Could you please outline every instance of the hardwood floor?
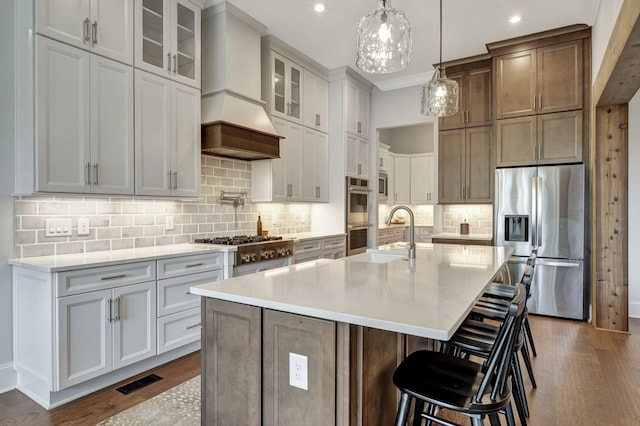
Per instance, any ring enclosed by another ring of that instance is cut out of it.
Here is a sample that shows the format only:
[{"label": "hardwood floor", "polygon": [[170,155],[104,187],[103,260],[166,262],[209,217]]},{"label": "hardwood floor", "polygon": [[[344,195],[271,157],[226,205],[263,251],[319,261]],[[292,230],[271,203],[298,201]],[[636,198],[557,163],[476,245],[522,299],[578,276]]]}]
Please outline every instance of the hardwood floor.
[{"label": "hardwood floor", "polygon": [[[200,351],[191,354],[87,396],[60,407],[47,411],[17,390],[11,391],[0,395],[0,425],[18,425],[41,426],[63,425],[67,426],[94,425],[98,422],[114,415],[200,374]],[[152,373],[164,378],[128,395],[124,395],[114,389]]]},{"label": "hardwood floor", "polygon": [[[631,320],[631,334],[627,334],[596,330],[590,324],[566,320],[561,320],[531,315],[530,320],[539,356],[533,359],[538,389],[532,390],[525,372],[525,382],[531,414],[528,424],[533,426],[564,425],[640,425],[640,320]],[[16,390],[0,395],[0,425],[32,425],[37,426],[60,425],[92,425],[191,378],[200,373],[200,356],[198,352],[150,371],[165,378],[125,397],[114,389],[129,380],[50,411],[46,411]]]}]

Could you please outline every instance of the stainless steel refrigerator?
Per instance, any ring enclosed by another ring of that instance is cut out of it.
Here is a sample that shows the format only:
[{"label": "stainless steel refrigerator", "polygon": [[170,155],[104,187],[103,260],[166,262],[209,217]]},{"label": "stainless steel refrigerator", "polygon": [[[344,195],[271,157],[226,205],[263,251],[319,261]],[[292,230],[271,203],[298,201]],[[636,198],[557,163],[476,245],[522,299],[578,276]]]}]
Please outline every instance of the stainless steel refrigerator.
[{"label": "stainless steel refrigerator", "polygon": [[589,295],[585,284],[584,247],[584,206],[585,182],[583,165],[562,165],[496,169],[495,237],[497,245],[512,246],[515,250],[508,264],[513,280],[519,280],[524,269],[526,258],[535,246],[538,257],[528,307],[531,313],[583,320],[588,317]]}]

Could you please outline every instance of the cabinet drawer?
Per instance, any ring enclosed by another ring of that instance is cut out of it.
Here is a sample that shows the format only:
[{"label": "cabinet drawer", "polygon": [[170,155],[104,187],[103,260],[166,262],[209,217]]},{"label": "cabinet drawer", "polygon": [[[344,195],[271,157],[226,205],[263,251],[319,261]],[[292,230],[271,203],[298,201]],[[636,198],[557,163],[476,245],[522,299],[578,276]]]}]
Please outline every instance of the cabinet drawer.
[{"label": "cabinet drawer", "polygon": [[178,276],[186,275],[223,268],[223,261],[224,253],[215,252],[167,259],[162,259],[157,261],[157,275],[158,279],[170,278]]},{"label": "cabinet drawer", "polygon": [[200,308],[198,307],[158,318],[157,322],[158,338],[158,354],[164,353],[193,342],[199,341],[201,337],[201,319]]},{"label": "cabinet drawer", "polygon": [[62,272],[55,274],[56,290],[56,297],[85,293],[91,291],[112,288],[155,280],[156,278],[155,261],[149,261],[147,262],[141,262],[77,270]]},{"label": "cabinet drawer", "polygon": [[323,242],[322,249],[325,250],[332,250],[347,246],[346,245],[346,239],[343,235],[339,237],[335,237],[324,239]]},{"label": "cabinet drawer", "polygon": [[159,280],[157,283],[157,305],[158,317],[182,311],[188,309],[200,307],[200,296],[189,293],[189,288],[192,286],[214,281],[220,281],[223,277],[223,270],[215,270],[186,276]]},{"label": "cabinet drawer", "polygon": [[321,251],[317,251],[319,252],[313,252],[300,255],[295,255],[294,258],[294,263],[296,264],[309,261],[321,259],[323,256]]},{"label": "cabinet drawer", "polygon": [[304,241],[294,243],[294,255],[299,255],[315,251],[322,251],[322,242],[321,238],[316,240]]},{"label": "cabinet drawer", "polygon": [[338,259],[344,257],[345,257],[346,253],[345,252],[345,248],[343,247],[344,248],[339,248],[331,250],[325,251],[323,251],[322,257],[326,259]]}]

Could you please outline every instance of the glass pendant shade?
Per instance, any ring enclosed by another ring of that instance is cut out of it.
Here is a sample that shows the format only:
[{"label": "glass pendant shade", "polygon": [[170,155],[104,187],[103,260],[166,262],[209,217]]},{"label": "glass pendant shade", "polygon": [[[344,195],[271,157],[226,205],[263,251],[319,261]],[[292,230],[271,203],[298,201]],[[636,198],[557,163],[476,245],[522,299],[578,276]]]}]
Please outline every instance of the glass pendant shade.
[{"label": "glass pendant shade", "polygon": [[422,104],[421,113],[424,115],[432,115],[438,117],[443,117],[455,114],[458,110],[458,98],[459,86],[457,81],[446,78],[445,69],[438,67],[431,80],[427,83],[423,85],[422,92]]},{"label": "glass pendant shade", "polygon": [[357,67],[368,73],[390,73],[404,69],[411,62],[412,54],[411,25],[404,13],[391,7],[391,0],[379,0],[376,8],[359,21],[357,29]]}]

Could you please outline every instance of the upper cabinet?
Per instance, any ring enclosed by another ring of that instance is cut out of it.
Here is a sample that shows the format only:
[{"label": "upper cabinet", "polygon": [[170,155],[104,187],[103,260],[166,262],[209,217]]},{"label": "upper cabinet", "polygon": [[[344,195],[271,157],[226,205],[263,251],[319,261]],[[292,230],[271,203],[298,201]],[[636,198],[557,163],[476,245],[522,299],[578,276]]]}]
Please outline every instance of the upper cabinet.
[{"label": "upper cabinet", "polygon": [[496,97],[496,118],[501,119],[529,115],[581,109],[583,105],[583,41],[580,39],[512,53],[495,57]]},{"label": "upper cabinet", "polygon": [[135,66],[158,75],[198,88],[201,83],[200,72],[201,68],[200,53],[201,12],[199,8],[187,0],[137,0],[135,4]]},{"label": "upper cabinet", "polygon": [[306,127],[321,131],[328,134],[328,84],[327,80],[318,76],[312,72],[305,69],[303,73],[303,109],[303,123]]},{"label": "upper cabinet", "polygon": [[378,146],[378,166],[379,170],[385,172],[389,172],[393,170],[393,166],[390,163],[391,159],[389,150],[390,146],[385,144],[379,143]]},{"label": "upper cabinet", "polygon": [[133,33],[134,29],[133,12],[134,0],[111,0],[107,1],[91,0],[78,0],[61,4],[56,0],[36,0],[36,32],[43,35],[76,47],[87,50],[129,65],[133,64]]},{"label": "upper cabinet", "polygon": [[391,154],[390,158],[393,162],[392,173],[389,178],[389,192],[386,203],[431,204],[435,202],[434,191],[435,172],[434,155],[431,153],[409,155],[405,154]]},{"label": "upper cabinet", "polygon": [[370,92],[370,90],[359,86],[350,80],[346,80],[346,131],[361,138],[369,139]]},{"label": "upper cabinet", "polygon": [[487,125],[492,123],[492,65],[488,54],[480,57],[470,58],[464,61],[472,60],[464,64],[459,61],[447,63],[447,77],[458,82],[459,86],[459,105],[458,112],[451,116],[439,118],[439,129],[443,130]]},{"label": "upper cabinet", "polygon": [[270,109],[273,116],[277,116],[291,121],[300,122],[302,118],[302,107],[301,103],[302,93],[302,85],[303,71],[301,67],[277,53],[272,51],[271,56],[270,66],[272,78],[270,79],[271,83]]}]

